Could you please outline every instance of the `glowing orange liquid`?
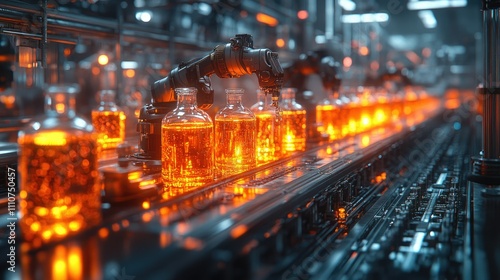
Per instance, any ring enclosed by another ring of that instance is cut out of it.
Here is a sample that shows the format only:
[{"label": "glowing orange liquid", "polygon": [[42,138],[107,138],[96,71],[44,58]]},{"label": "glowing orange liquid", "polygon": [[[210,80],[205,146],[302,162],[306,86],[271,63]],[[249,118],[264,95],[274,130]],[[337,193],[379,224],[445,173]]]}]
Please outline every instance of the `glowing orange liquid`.
[{"label": "glowing orange liquid", "polygon": [[125,122],[126,118],[125,114],[121,111],[92,111],[91,115],[92,117],[92,123],[94,130],[98,135],[98,142],[103,149],[114,148],[125,139]]},{"label": "glowing orange liquid", "polygon": [[329,140],[333,140],[338,139],[342,137],[341,125],[340,112],[339,108],[333,105],[318,105],[316,108],[316,121],[321,125],[318,127],[318,131],[323,134],[329,134]]},{"label": "glowing orange liquid", "polygon": [[223,177],[240,173],[255,167],[256,163],[256,119],[239,119],[235,120],[231,119],[215,119],[215,145],[216,175]]},{"label": "glowing orange liquid", "polygon": [[20,148],[19,169],[21,177],[20,208],[22,216],[20,223],[23,236],[26,240],[32,240],[35,247],[45,242],[62,238],[85,227],[97,224],[101,220],[100,189],[98,182],[97,159],[97,146],[91,136],[80,136],[60,131],[54,131],[31,136],[24,136],[19,139]]},{"label": "glowing orange liquid", "polygon": [[257,134],[256,155],[258,163],[263,163],[272,161],[280,158],[281,148],[281,133],[278,121],[276,120],[276,116],[273,114],[265,112],[256,112]]},{"label": "glowing orange liquid", "polygon": [[305,151],[306,145],[306,110],[300,110],[298,111],[282,111],[282,125],[283,129],[282,136],[283,153],[288,154],[297,151]]},{"label": "glowing orange liquid", "polygon": [[183,187],[188,188],[199,187],[213,181],[214,158],[213,157],[213,127],[212,123],[185,123],[172,125],[162,124],[162,175],[163,181],[166,187],[174,187],[178,188]]}]

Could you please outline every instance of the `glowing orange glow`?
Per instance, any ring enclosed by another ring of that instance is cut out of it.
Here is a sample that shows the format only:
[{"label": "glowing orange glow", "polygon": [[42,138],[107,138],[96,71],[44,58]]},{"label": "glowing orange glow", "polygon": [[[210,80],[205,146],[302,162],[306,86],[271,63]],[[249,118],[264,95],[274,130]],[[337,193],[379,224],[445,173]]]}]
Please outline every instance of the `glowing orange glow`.
[{"label": "glowing orange glow", "polygon": [[178,234],[183,235],[189,230],[189,225],[187,223],[183,222],[177,224],[177,230]]},{"label": "glowing orange glow", "polygon": [[29,47],[19,46],[18,49],[18,63],[19,67],[28,68],[33,68],[35,63],[36,63],[36,52],[34,48]]},{"label": "glowing orange glow", "polygon": [[144,213],[143,213],[142,217],[142,221],[146,223],[150,221],[151,221],[152,217],[153,219],[153,214],[152,214],[148,212]]},{"label": "glowing orange glow", "polygon": [[119,231],[120,227],[121,226],[117,223],[113,223],[111,227],[112,231],[116,232]]},{"label": "glowing orange glow", "polygon": [[136,172],[132,172],[128,174],[128,180],[133,181],[139,179],[141,177],[142,173],[141,171],[134,171]]},{"label": "glowing orange glow", "polygon": [[106,228],[101,228],[98,232],[99,237],[103,239],[107,237],[108,237],[109,233],[109,230]]},{"label": "glowing orange glow", "polygon": [[450,109],[450,110],[459,108],[460,106],[460,100],[458,99],[450,99],[446,100],[444,105],[446,109]]},{"label": "glowing orange glow", "polygon": [[21,190],[19,194],[20,198],[24,199],[25,198],[27,197],[27,192],[25,190]]},{"label": "glowing orange glow", "polygon": [[367,56],[369,53],[369,48],[367,46],[363,46],[359,48],[359,54],[363,56]]},{"label": "glowing orange glow", "polygon": [[375,122],[377,125],[382,124],[384,123],[386,119],[386,115],[384,111],[385,110],[378,108],[380,109],[376,109],[375,114]]},{"label": "glowing orange glow", "polygon": [[423,57],[430,57],[431,53],[432,52],[430,48],[427,47],[422,49],[422,53]]},{"label": "glowing orange glow", "polygon": [[345,57],[343,60],[343,66],[347,68],[351,67],[352,65],[352,58],[350,57]]},{"label": "glowing orange glow", "polygon": [[150,202],[148,201],[143,201],[142,206],[143,209],[149,209],[150,207]]},{"label": "glowing orange glow", "polygon": [[41,227],[39,222],[36,222],[32,223],[30,227],[32,231],[36,232],[39,231]]},{"label": "glowing orange glow", "polygon": [[12,109],[14,107],[16,98],[14,95],[1,95],[0,98],[0,102],[4,104],[7,109]]},{"label": "glowing orange glow", "polygon": [[135,70],[133,69],[127,69],[123,72],[125,72],[125,76],[128,78],[134,78],[136,73],[135,74]]},{"label": "glowing orange glow", "polygon": [[[99,110],[93,110],[91,113],[91,117],[92,123],[94,130],[97,134],[97,141],[99,145],[102,149],[115,148],[124,140],[125,136],[125,123],[126,117],[125,113],[121,110],[116,111],[106,110],[101,111]],[[138,179],[142,174],[139,172],[133,172],[129,175],[129,179],[132,180]]]},{"label": "glowing orange glow", "polygon": [[34,144],[40,146],[62,146],[66,145],[66,138],[67,136],[65,132],[61,131],[50,131],[46,132],[41,132],[35,136],[34,140]]},{"label": "glowing orange glow", "polygon": [[371,119],[369,115],[367,114],[363,114],[361,118],[361,125],[363,129],[366,129],[370,127],[371,125]]},{"label": "glowing orange glow", "polygon": [[130,224],[128,220],[122,220],[122,224],[121,222],[123,228],[127,228]]},{"label": "glowing orange glow", "polygon": [[45,230],[44,232],[43,230],[42,237],[44,240],[48,240],[50,239],[52,235],[52,231],[50,230]]},{"label": "glowing orange glow", "polygon": [[107,55],[103,54],[102,54],[100,55],[99,55],[97,60],[99,64],[104,66],[104,65],[108,64],[109,60],[109,57]]},{"label": "glowing orange glow", "polygon": [[81,247],[74,246],[70,246],[68,250],[68,256],[67,260],[68,266],[71,269],[68,269],[70,279],[82,279],[83,266],[82,261],[82,252],[80,248]]},{"label": "glowing orange glow", "polygon": [[77,231],[82,227],[82,223],[78,221],[71,221],[68,226],[71,231]]},{"label": "glowing orange glow", "polygon": [[406,56],[412,63],[416,64],[420,64],[420,58],[416,53],[412,51],[408,51],[407,53],[406,51]]},{"label": "glowing orange glow", "polygon": [[342,207],[338,209],[338,218],[344,220],[345,220],[347,216],[345,208]]},{"label": "glowing orange glow", "polygon": [[284,47],[285,46],[285,42],[284,39],[280,38],[279,37],[276,41],[276,46],[280,48]]},{"label": "glowing orange glow", "polygon": [[386,172],[382,172],[380,176],[381,176],[382,180],[386,180],[387,178],[387,173]]},{"label": "glowing orange glow", "polygon": [[297,16],[300,20],[304,20],[308,18],[308,12],[305,10],[301,10],[297,12]]},{"label": "glowing orange glow", "polygon": [[168,232],[162,231],[160,234],[160,246],[161,248],[165,248],[171,243],[172,237],[170,233]]},{"label": "glowing orange glow", "polygon": [[99,67],[95,67],[95,66],[91,68],[91,70],[92,74],[96,76],[100,74],[100,69]]},{"label": "glowing orange glow", "polygon": [[247,232],[248,228],[247,226],[243,224],[244,225],[239,225],[231,230],[230,234],[233,239],[235,239],[241,236]]},{"label": "glowing orange glow", "polygon": [[363,136],[361,141],[362,143],[362,147],[367,147],[370,143],[370,137],[366,135],[364,136]]},{"label": "glowing orange glow", "polygon": [[190,250],[198,250],[202,249],[203,245],[203,243],[201,240],[191,237],[187,237],[184,241],[183,246],[185,249]]},{"label": "glowing orange glow", "polygon": [[60,245],[59,245],[55,248],[54,253],[54,259],[52,263],[52,275],[54,279],[67,279],[67,274],[68,270],[66,258],[66,251],[64,246]]},{"label": "glowing orange glow", "polygon": [[278,25],[278,20],[275,18],[269,15],[262,13],[257,13],[256,18],[257,21],[263,23],[272,27],[274,27]]},{"label": "glowing orange glow", "polygon": [[67,57],[71,54],[71,49],[69,48],[65,48],[64,51],[64,56]]}]

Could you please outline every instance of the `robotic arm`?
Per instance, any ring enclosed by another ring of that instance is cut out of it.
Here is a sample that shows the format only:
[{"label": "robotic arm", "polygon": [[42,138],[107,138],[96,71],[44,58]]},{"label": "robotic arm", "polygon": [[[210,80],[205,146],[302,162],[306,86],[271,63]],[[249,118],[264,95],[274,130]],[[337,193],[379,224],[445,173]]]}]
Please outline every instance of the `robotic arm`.
[{"label": "robotic arm", "polygon": [[[283,82],[283,71],[278,60],[278,54],[267,49],[253,49],[253,42],[250,34],[238,34],[235,38],[231,38],[229,44],[217,46],[211,53],[200,59],[193,60],[187,63],[181,65],[171,71],[169,76],[155,82],[152,87],[152,91],[153,103],[158,102],[172,102],[176,100],[174,88],[192,86],[198,83],[200,78],[214,74],[221,78],[235,78],[254,73],[257,75],[260,88],[267,93],[271,93],[274,101],[278,99]],[[203,108],[214,100],[211,98],[201,98],[198,103]],[[207,91],[202,94],[209,94]]]},{"label": "robotic arm", "polygon": [[221,78],[235,78],[256,73],[260,88],[267,94],[271,94],[273,103],[277,108],[280,91],[283,84],[284,73],[278,60],[278,54],[268,49],[254,49],[251,35],[245,34],[238,34],[226,44],[215,47],[213,51],[204,57],[184,63],[173,69],[168,76],[155,82],[151,87],[152,95],[152,103],[142,108],[138,121],[137,130],[140,134],[139,152],[135,157],[143,159],[159,160],[161,156],[161,121],[165,114],[175,108],[176,102],[175,88],[182,87],[194,87],[198,88],[197,99],[198,106],[203,109],[209,109],[213,102],[214,93],[211,87],[209,76],[215,74]]},{"label": "robotic arm", "polygon": [[321,78],[324,89],[330,89],[337,90],[340,85],[339,69],[340,65],[332,56],[327,56],[319,51],[315,52],[311,51],[299,56],[299,58],[289,65],[284,66],[285,79],[288,83],[286,86],[297,88],[298,92],[302,92],[306,90],[306,81],[309,75],[318,74]]}]

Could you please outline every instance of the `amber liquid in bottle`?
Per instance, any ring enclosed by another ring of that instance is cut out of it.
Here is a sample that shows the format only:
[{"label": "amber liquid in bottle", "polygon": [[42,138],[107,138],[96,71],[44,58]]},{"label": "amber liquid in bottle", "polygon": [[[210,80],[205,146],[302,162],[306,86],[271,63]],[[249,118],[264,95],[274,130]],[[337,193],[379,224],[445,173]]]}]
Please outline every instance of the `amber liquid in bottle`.
[{"label": "amber liquid in bottle", "polygon": [[318,126],[318,131],[323,134],[328,134],[329,140],[333,140],[340,139],[342,135],[341,129],[340,108],[332,104],[321,104],[316,106],[316,112],[317,116],[316,119],[320,126]]},{"label": "amber liquid in bottle", "polygon": [[163,180],[166,186],[177,187],[184,187],[188,188],[199,187],[209,182],[213,181],[213,168],[214,164],[213,153],[213,123],[185,123],[187,124],[169,125],[162,124],[162,174]]},{"label": "amber liquid in bottle", "polygon": [[256,161],[255,147],[256,147],[256,119],[240,119],[236,120],[228,119],[216,119],[215,124],[216,152],[215,152],[217,175],[223,177],[243,172],[255,167]]},{"label": "amber liquid in bottle", "polygon": [[98,139],[97,140],[101,147],[105,149],[109,148],[113,148],[117,147],[119,143],[123,142],[125,135],[125,122],[126,118],[124,112],[120,111],[92,111],[91,115],[92,117],[92,124],[94,128],[98,135]]},{"label": "amber liquid in bottle", "polygon": [[260,163],[264,163],[276,160],[280,158],[281,148],[281,133],[278,120],[276,120],[276,113],[267,112],[263,111],[263,112],[255,112],[256,120],[257,133],[256,140],[256,160]]},{"label": "amber liquid in bottle", "polygon": [[283,110],[282,114],[283,134],[283,153],[289,153],[297,151],[305,151],[306,145],[306,111],[304,110],[293,111],[289,111]]},{"label": "amber liquid in bottle", "polygon": [[22,215],[20,222],[23,237],[27,240],[33,240],[34,244],[62,238],[85,227],[97,224],[100,220],[100,199],[100,189],[97,181],[98,177],[97,164],[97,145],[92,135],[76,135],[59,131],[54,131],[21,137],[19,140],[20,150],[19,164],[22,190],[20,194],[21,200],[20,207]]}]

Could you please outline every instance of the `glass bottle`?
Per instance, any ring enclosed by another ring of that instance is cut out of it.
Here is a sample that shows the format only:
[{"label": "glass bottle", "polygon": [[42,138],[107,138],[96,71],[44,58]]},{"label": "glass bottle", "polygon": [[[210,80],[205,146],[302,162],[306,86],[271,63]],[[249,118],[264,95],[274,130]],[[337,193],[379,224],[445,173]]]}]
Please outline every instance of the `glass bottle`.
[{"label": "glass bottle", "polygon": [[290,154],[296,151],[305,151],[306,145],[306,110],[299,104],[295,100],[296,89],[292,88],[283,88],[281,92],[282,104],[281,102],[282,116],[282,153],[285,155]]},{"label": "glass bottle", "polygon": [[318,132],[319,132],[330,140],[334,140],[342,138],[342,118],[341,114],[344,109],[344,105],[341,100],[338,91],[328,90],[328,97],[318,104],[316,108],[316,121],[318,125]]},{"label": "glass bottle", "polygon": [[177,96],[177,107],[172,111],[166,114],[162,121],[161,143],[162,149],[162,177],[165,187],[184,188],[194,188],[202,186],[214,180],[214,147],[213,122],[209,115],[204,111],[197,107],[196,88],[176,88],[175,92]]},{"label": "glass bottle", "polygon": [[225,107],[218,111],[215,117],[215,143],[216,177],[224,177],[244,172],[256,166],[256,118],[250,109],[243,106],[242,101],[242,96],[245,90],[236,88],[238,89],[226,89],[226,97],[227,103]]},{"label": "glass bottle", "polygon": [[266,163],[280,158],[281,154],[281,116],[276,112],[276,108],[270,106],[270,104],[267,99],[267,95],[259,89],[257,92],[257,103],[250,107],[256,118],[256,127],[257,131],[256,140],[256,160],[258,164]]},{"label": "glass bottle", "polygon": [[101,148],[104,149],[116,148],[118,144],[124,141],[125,135],[125,123],[126,117],[124,111],[115,104],[115,90],[102,90],[99,92],[100,102],[99,107],[91,112],[92,120],[92,124],[98,136],[97,140]]},{"label": "glass bottle", "polygon": [[19,132],[18,142],[19,146],[20,201],[20,210],[21,214],[20,227],[24,239],[31,241],[32,245],[36,247],[51,240],[57,240],[87,227],[97,224],[101,220],[100,187],[98,180],[98,168],[97,157],[98,147],[92,125],[75,114],[75,96],[79,90],[77,85],[54,85],[48,87],[45,93],[45,117],[33,120],[29,125]]}]

